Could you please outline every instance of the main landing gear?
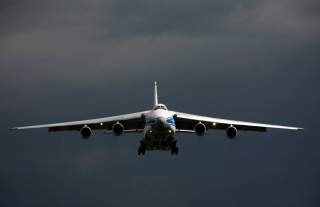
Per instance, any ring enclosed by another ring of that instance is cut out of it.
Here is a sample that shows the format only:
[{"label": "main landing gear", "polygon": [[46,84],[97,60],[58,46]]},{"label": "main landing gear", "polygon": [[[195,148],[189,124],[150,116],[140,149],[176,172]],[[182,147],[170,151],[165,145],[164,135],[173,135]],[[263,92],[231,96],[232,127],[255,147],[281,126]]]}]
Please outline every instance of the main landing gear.
[{"label": "main landing gear", "polygon": [[171,149],[171,155],[178,155],[179,149],[176,145],[177,142],[175,140],[172,144]]},{"label": "main landing gear", "polygon": [[141,140],[140,147],[138,149],[138,155],[145,155],[146,147],[144,142],[142,141]]},{"label": "main landing gear", "polygon": [[[162,147],[151,149],[152,150],[162,150],[166,151],[171,150],[171,155],[178,155],[179,151],[179,148],[175,145],[177,145],[177,141],[176,140],[174,141],[170,144],[168,144],[164,146],[161,148]],[[147,146],[146,145],[146,144],[143,140],[142,142],[141,140],[140,145],[138,149],[138,155],[145,155]]]}]

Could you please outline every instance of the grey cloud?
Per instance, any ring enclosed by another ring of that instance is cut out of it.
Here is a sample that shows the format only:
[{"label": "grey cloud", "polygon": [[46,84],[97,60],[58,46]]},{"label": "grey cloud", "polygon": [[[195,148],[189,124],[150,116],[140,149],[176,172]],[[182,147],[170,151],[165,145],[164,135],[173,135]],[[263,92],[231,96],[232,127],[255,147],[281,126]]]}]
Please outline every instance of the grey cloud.
[{"label": "grey cloud", "polygon": [[118,1],[111,3],[107,3],[107,6],[101,5],[98,15],[98,25],[105,36],[124,37],[131,37],[137,35],[148,35],[152,36],[167,35],[197,36],[206,35],[214,35],[229,32],[237,33],[245,31],[270,33],[281,32],[319,32],[318,15],[315,11],[310,13],[310,7],[316,8],[319,7],[319,3],[310,1],[304,4],[299,1],[292,1],[246,1],[242,2],[236,1],[229,1],[225,2],[217,1],[200,1],[196,2],[192,1],[141,1],[129,3],[125,1]]},{"label": "grey cloud", "polygon": [[[319,206],[319,155],[318,123],[320,98],[317,92],[319,88],[319,5],[318,1],[283,0],[237,1],[118,1],[82,0],[78,1],[10,0],[0,2],[0,124],[1,128],[0,161],[0,206],[180,206],[196,206],[200,204],[210,206]],[[301,134],[273,131],[263,134],[242,132],[236,142],[228,142],[224,132],[210,132],[207,137],[200,138],[189,135],[178,136],[181,153],[178,157],[170,157],[167,153],[153,152],[142,158],[135,157],[141,134],[115,137],[95,132],[93,139],[86,141],[80,139],[78,132],[49,134],[45,131],[31,131],[20,133],[8,132],[7,128],[17,125],[45,123],[97,117],[148,109],[152,102],[152,81],[158,79],[160,86],[159,97],[170,109],[227,118],[303,126],[307,129]]]},{"label": "grey cloud", "polygon": [[319,29],[317,8],[320,5],[315,1],[308,1],[304,3],[300,1],[289,0],[283,1],[228,1],[224,2],[220,1],[155,1],[147,1],[141,0],[132,2],[123,0],[119,1],[101,1],[97,0],[95,1],[21,1],[13,3],[11,6],[4,6],[2,13],[2,24],[10,22],[2,33],[33,28],[37,30],[48,29],[62,30],[75,27],[95,33],[102,38],[112,38],[123,37],[128,38],[141,35],[146,36],[156,36],[170,34],[185,35],[189,36],[200,35],[213,35],[218,33],[231,31],[235,32],[250,28],[254,30],[263,30],[263,32],[273,33],[279,30],[287,32],[295,32],[312,30],[317,33]]},{"label": "grey cloud", "polygon": [[254,14],[249,21],[252,23],[251,26],[255,27],[258,31],[272,33],[279,33],[285,36],[289,36],[298,37],[298,39],[301,35],[303,39],[310,38],[316,38],[319,34],[320,30],[320,26],[319,22],[320,14],[316,14],[307,8],[313,7],[315,8],[319,7],[319,3],[310,1],[305,3],[301,3],[301,1],[291,1],[287,0],[285,1],[263,1],[256,9],[253,13]]}]

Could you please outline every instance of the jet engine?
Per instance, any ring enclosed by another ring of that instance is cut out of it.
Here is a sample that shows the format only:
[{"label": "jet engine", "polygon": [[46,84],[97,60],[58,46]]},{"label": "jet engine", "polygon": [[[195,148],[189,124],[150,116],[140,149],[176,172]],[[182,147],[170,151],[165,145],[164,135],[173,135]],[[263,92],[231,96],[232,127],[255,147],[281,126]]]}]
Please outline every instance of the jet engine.
[{"label": "jet engine", "polygon": [[114,124],[113,123],[112,130],[115,136],[119,136],[123,134],[124,128],[124,126],[120,123],[118,122]]},{"label": "jet engine", "polygon": [[91,128],[85,125],[85,126],[80,129],[80,133],[83,139],[87,139],[92,135],[92,131]]},{"label": "jet engine", "polygon": [[204,136],[207,130],[206,126],[202,123],[200,122],[196,124],[194,128],[194,130],[198,136]]},{"label": "jet engine", "polygon": [[237,128],[232,125],[230,126],[226,129],[226,131],[228,138],[233,139],[236,137],[237,133]]}]

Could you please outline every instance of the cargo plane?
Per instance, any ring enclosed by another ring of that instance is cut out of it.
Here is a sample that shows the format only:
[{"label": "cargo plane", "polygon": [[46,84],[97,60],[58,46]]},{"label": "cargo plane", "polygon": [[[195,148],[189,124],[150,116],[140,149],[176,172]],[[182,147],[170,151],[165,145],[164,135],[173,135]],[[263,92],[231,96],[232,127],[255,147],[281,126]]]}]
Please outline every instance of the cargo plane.
[{"label": "cargo plane", "polygon": [[138,150],[138,155],[144,155],[146,151],[160,150],[165,151],[169,151],[173,155],[177,155],[179,150],[175,136],[178,133],[193,133],[199,136],[204,136],[208,130],[215,130],[213,129],[225,130],[228,138],[233,139],[236,137],[238,131],[244,130],[249,131],[265,132],[269,128],[292,130],[301,130],[304,128],[268,124],[248,122],[224,119],[219,118],[202,116],[191,114],[178,112],[169,110],[165,105],[158,102],[158,90],[157,82],[154,83],[154,103],[151,110],[115,116],[77,121],[66,122],[17,127],[11,128],[14,130],[23,130],[30,129],[47,128],[49,132],[68,131],[79,131],[83,139],[87,139],[93,134],[93,130],[104,130],[108,132],[112,132],[116,137],[128,133],[143,133],[143,137],[141,141]]}]

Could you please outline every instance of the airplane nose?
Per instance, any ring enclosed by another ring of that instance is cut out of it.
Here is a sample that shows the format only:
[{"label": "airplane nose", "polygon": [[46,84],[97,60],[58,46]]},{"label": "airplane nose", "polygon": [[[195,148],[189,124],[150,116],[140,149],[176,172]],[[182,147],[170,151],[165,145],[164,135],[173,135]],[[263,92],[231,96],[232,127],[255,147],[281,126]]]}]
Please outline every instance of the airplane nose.
[{"label": "airplane nose", "polygon": [[161,128],[165,126],[166,124],[166,119],[163,117],[161,117],[157,119],[157,125],[160,129],[161,126]]}]

